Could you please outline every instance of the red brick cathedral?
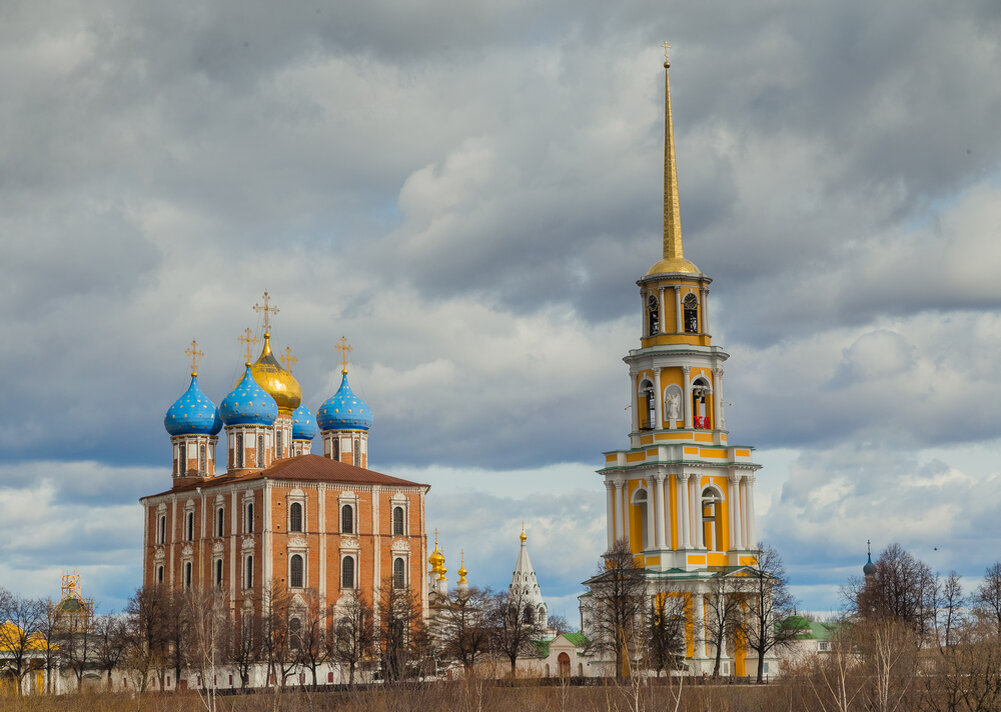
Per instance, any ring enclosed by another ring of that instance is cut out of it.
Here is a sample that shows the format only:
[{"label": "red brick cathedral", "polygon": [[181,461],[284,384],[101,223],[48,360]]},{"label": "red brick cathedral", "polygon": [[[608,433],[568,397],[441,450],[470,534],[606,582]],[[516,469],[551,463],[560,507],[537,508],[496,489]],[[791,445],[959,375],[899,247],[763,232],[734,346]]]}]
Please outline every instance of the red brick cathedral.
[{"label": "red brick cathedral", "polygon": [[[263,350],[255,363],[249,360],[254,339],[248,329],[241,339],[247,346],[246,372],[218,408],[199,388],[197,377],[197,343],[191,342],[192,369],[190,387],[167,412],[164,421],[173,449],[172,486],[167,491],[141,498],[145,523],[143,585],[163,584],[172,588],[218,588],[228,599],[231,610],[248,613],[256,610],[265,592],[276,585],[298,597],[315,596],[322,612],[359,594],[369,602],[377,601],[383,586],[406,587],[418,594],[426,611],[427,591],[423,563],[427,557],[425,499],[429,486],[368,470],[368,436],[373,413],[348,385],[347,354],[352,348],[340,340],[342,380],[338,391],[321,405],[315,416],[301,403],[301,388],[289,370],[294,359],[288,349],[281,365],[270,348],[270,315],[275,312],[265,292],[263,305],[254,308],[264,313]],[[220,430],[225,432],[225,471],[217,474],[216,453]],[[313,438],[320,432],[323,456],[310,454]]]}]

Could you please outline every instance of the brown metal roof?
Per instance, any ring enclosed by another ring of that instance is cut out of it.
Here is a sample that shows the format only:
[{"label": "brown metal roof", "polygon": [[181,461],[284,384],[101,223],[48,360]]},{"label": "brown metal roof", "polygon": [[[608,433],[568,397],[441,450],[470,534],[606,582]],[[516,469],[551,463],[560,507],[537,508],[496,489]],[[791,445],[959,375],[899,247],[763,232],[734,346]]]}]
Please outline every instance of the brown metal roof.
[{"label": "brown metal roof", "polygon": [[316,482],[351,483],[375,485],[429,487],[429,485],[406,480],[312,454],[308,454],[280,460],[263,470],[232,470],[220,476],[178,485],[166,491],[149,496],[153,497],[172,493],[192,491],[197,488],[208,488],[263,479]]}]

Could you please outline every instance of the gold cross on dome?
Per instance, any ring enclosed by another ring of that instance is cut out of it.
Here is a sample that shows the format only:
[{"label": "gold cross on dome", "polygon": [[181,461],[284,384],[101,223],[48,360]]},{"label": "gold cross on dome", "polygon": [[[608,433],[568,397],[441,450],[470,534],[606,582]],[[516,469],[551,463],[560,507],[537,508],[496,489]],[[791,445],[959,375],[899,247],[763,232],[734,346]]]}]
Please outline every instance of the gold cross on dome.
[{"label": "gold cross on dome", "polygon": [[664,50],[664,53],[665,61],[669,61],[668,52],[668,51],[671,47],[667,41],[666,41],[660,45]]},{"label": "gold cross on dome", "polygon": [[280,359],[285,366],[286,371],[291,372],[291,367],[299,361],[293,354],[291,348],[287,346],[280,357]]},{"label": "gold cross on dome", "polygon": [[204,356],[204,353],[198,349],[197,341],[193,339],[189,348],[185,349],[185,354],[191,358],[191,370],[192,376],[197,376],[197,360]]},{"label": "gold cross on dome", "polygon": [[244,344],[245,348],[246,363],[250,365],[252,354],[252,347],[259,341],[257,337],[253,335],[252,331],[248,326],[237,339],[240,343]]},{"label": "gold cross on dome", "polygon": [[342,373],[347,374],[348,358],[348,354],[353,351],[353,347],[349,345],[346,339],[346,336],[342,336],[341,340],[334,346],[341,353],[341,359]]},{"label": "gold cross on dome", "polygon": [[276,307],[269,307],[270,299],[271,299],[269,294],[266,290],[262,297],[264,305],[256,304],[252,307],[254,311],[259,313],[263,312],[263,325],[265,333],[270,333],[271,322],[270,317],[279,313],[279,309]]}]

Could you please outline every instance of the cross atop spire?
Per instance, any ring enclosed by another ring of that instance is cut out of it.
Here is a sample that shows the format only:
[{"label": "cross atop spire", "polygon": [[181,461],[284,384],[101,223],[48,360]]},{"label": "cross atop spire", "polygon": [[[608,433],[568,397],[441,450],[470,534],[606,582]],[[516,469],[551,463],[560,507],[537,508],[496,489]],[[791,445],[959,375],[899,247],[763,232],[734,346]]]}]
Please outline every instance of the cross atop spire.
[{"label": "cross atop spire", "polygon": [[270,299],[271,299],[269,294],[266,290],[262,297],[263,305],[257,304],[253,305],[253,310],[259,313],[263,312],[263,327],[266,335],[270,334],[271,321],[270,319],[272,315],[277,315],[280,310],[276,307],[269,307]]},{"label": "cross atop spire", "polygon": [[198,349],[197,341],[193,339],[190,346],[185,350],[185,354],[191,358],[191,373],[192,377],[197,376],[197,361],[204,356],[204,353]]},{"label": "cross atop spire", "polygon": [[[349,345],[346,339],[346,336],[342,336],[341,340],[334,346],[341,353],[341,358],[342,374],[346,375],[348,371],[348,355],[353,351],[353,347]],[[437,536],[437,529],[436,531],[436,538]]]},{"label": "cross atop spire", "polygon": [[284,365],[286,370],[290,372],[293,365],[297,363],[298,359],[293,354],[291,348],[287,346],[280,357],[280,359]]},{"label": "cross atop spire", "polygon": [[669,60],[668,51],[671,47],[667,41],[665,41],[660,46],[664,49],[664,53],[665,65],[669,65]]},{"label": "cross atop spire", "polygon": [[870,558],[871,558],[871,540],[867,540],[867,553]]},{"label": "cross atop spire", "polygon": [[259,340],[252,332],[252,331],[248,326],[241,334],[237,340],[245,346],[245,359],[247,367],[251,364],[252,352],[253,347]]}]

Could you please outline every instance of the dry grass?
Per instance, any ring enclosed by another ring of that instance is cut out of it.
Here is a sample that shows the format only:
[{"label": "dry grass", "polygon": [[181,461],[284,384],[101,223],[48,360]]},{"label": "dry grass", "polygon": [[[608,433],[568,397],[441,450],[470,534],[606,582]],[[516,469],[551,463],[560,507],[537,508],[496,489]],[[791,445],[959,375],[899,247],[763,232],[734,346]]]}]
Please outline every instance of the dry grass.
[{"label": "dry grass", "polygon": [[[674,712],[674,703],[668,688],[661,686],[620,686],[574,687],[546,686],[502,687],[488,681],[471,680],[462,682],[346,692],[308,692],[289,690],[282,694],[277,708],[283,712],[410,712],[451,711],[458,712],[587,712]],[[725,685],[684,688],[679,711],[759,712],[803,708],[795,705],[786,686],[775,684],[762,687]],[[138,707],[136,698],[124,693],[85,693],[53,697],[2,698],[0,706],[5,712],[134,712]],[[195,692],[145,695],[141,709],[147,712],[197,712],[206,708]],[[266,712],[274,709],[274,692],[263,691],[257,694],[220,697],[216,708],[221,712]]]}]

